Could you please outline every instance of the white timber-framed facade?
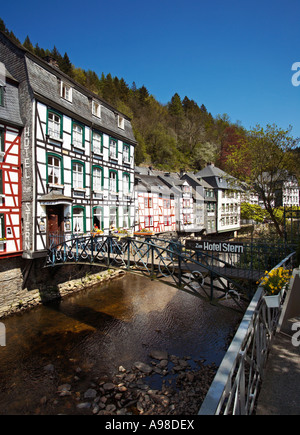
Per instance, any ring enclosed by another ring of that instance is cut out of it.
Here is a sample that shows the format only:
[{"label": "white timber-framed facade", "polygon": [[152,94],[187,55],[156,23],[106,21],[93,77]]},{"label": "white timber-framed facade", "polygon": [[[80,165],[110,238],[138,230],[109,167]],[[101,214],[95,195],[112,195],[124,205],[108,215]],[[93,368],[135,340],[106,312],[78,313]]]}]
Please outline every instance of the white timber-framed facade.
[{"label": "white timber-framed facade", "polygon": [[58,69],[13,42],[0,32],[0,61],[5,60],[8,71],[16,77],[20,84],[20,110],[24,120],[24,131],[22,139],[22,159],[24,167],[22,180],[23,198],[23,242],[24,258],[33,258],[45,255],[48,247],[50,234],[57,235],[57,240],[77,234],[81,234],[92,231],[96,227],[108,234],[110,227],[130,228],[134,225],[135,212],[134,207],[134,149],[136,143],[129,118],[112,107],[96,95],[77,83]]}]

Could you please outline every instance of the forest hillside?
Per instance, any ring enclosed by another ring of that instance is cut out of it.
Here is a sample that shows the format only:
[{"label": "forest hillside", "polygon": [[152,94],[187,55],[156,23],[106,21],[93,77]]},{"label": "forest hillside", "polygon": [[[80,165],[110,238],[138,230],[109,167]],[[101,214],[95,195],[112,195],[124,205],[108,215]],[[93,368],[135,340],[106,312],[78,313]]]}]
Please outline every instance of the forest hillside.
[{"label": "forest hillside", "polygon": [[[39,43],[33,44],[28,36],[22,44],[13,33],[7,29],[2,19],[0,17],[0,29],[16,42],[24,46],[27,50],[44,59],[50,56],[58,63],[59,68],[73,79],[98,95],[132,120],[132,124],[137,142],[135,157],[136,165],[151,165],[156,168],[170,171],[189,170],[197,171],[204,167],[208,162],[213,162],[219,167],[230,172],[229,158],[233,150],[238,151],[243,145],[249,141],[250,133],[239,124],[230,122],[229,116],[225,114],[214,117],[204,105],[199,105],[193,100],[175,93],[168,104],[161,104],[149,91],[145,86],[137,88],[135,83],[127,84],[123,78],[113,77],[110,73],[106,74],[84,69],[73,65],[67,53],[61,54],[55,46],[50,50],[39,47]],[[241,165],[241,175],[248,171],[247,165]]]}]

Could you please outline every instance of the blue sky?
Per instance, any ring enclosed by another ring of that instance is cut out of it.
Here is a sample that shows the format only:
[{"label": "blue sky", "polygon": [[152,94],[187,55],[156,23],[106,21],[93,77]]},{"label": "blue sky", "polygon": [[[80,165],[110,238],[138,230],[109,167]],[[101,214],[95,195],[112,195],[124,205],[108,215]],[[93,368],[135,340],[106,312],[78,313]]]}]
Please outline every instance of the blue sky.
[{"label": "blue sky", "polygon": [[292,85],[292,65],[300,60],[300,0],[294,0],[209,0],[152,0],[148,2],[140,0],[114,1],[51,0],[47,3],[35,0],[16,0],[12,2],[3,2],[0,15],[8,28],[23,42],[27,34],[33,44],[39,43],[40,47],[52,49],[54,44],[63,55],[66,51],[75,66],[93,70],[100,76],[102,72],[123,78],[130,86],[134,80],[138,87],[145,85],[160,103],[166,104],[177,91],[182,99],[186,96],[203,105],[214,115],[227,113],[232,122],[240,121],[245,128],[274,123],[286,129],[291,123],[293,136],[300,137],[300,88]]}]

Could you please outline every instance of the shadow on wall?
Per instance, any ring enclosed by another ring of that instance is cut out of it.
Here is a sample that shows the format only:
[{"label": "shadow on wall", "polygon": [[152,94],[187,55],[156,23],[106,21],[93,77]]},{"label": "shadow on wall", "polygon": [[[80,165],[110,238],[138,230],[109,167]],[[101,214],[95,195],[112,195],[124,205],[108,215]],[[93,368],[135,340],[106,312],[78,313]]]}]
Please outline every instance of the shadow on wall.
[{"label": "shadow on wall", "polygon": [[84,265],[80,264],[76,265],[67,265],[49,268],[44,267],[45,263],[45,259],[36,259],[32,260],[25,260],[24,268],[22,269],[23,281],[23,288],[28,290],[29,292],[38,289],[42,303],[46,303],[52,300],[59,299],[62,297],[59,289],[59,285],[73,280],[85,278],[87,275],[99,272],[99,267],[88,265]]}]

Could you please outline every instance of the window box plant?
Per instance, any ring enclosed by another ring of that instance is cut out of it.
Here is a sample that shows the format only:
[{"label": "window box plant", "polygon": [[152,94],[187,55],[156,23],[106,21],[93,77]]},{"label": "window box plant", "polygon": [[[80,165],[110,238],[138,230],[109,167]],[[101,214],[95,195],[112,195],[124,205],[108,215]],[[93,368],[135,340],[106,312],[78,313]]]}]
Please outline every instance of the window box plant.
[{"label": "window box plant", "polygon": [[147,236],[151,236],[155,234],[154,232],[145,228],[140,229],[139,231],[135,231],[134,234],[136,236],[142,237]]},{"label": "window box plant", "polygon": [[264,299],[266,303],[269,308],[279,308],[283,294],[291,278],[291,274],[289,270],[283,268],[282,266],[278,268],[273,270],[269,272],[266,271],[264,276],[260,279],[259,283],[263,286],[264,290]]}]

